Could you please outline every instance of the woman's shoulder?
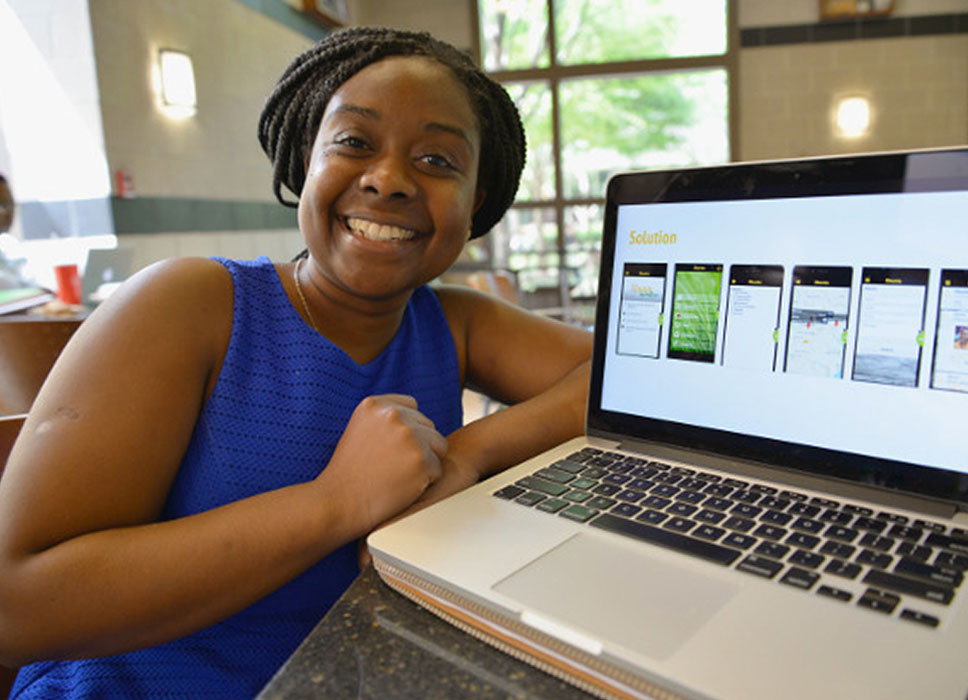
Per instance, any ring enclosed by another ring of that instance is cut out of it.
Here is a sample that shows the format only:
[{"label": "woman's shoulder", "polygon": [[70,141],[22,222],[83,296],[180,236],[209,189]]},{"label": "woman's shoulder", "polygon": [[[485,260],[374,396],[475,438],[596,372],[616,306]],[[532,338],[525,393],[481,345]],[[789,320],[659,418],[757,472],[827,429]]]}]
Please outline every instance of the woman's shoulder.
[{"label": "woman's shoulder", "polygon": [[84,324],[120,332],[125,329],[146,337],[159,333],[182,335],[187,339],[207,339],[218,343],[231,329],[233,302],[233,282],[231,274],[224,265],[214,259],[186,257],[168,259],[151,264],[138,271],[95,310]]}]

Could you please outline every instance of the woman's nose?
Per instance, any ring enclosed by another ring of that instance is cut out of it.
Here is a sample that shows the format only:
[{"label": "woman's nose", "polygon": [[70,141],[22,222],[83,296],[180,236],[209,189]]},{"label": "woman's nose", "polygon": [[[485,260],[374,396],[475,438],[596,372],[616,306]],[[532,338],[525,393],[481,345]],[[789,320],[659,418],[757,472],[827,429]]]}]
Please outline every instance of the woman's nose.
[{"label": "woman's nose", "polygon": [[384,199],[409,199],[415,196],[417,191],[417,186],[408,169],[409,165],[402,157],[388,154],[370,163],[360,179],[360,185],[365,191],[373,193]]}]

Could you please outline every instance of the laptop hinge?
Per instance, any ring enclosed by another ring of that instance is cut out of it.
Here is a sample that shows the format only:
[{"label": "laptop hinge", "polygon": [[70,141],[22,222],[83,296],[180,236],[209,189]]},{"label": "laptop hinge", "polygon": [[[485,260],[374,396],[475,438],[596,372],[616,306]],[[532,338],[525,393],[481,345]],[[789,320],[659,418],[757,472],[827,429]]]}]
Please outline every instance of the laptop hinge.
[{"label": "laptop hinge", "polygon": [[778,465],[725,457],[721,455],[645,441],[621,440],[615,449],[643,453],[657,458],[688,463],[692,465],[734,473],[740,476],[781,483],[793,487],[836,494],[840,497],[872,502],[890,507],[918,512],[933,517],[950,520],[956,518],[968,523],[968,514],[963,506],[947,501],[906,494],[872,486],[863,485],[830,477],[817,476]]}]

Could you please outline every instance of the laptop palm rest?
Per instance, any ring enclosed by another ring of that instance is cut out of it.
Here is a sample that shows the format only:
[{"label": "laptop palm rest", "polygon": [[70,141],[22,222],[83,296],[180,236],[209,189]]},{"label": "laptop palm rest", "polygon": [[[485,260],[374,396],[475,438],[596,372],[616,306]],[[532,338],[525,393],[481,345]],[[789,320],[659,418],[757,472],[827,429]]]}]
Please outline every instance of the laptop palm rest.
[{"label": "laptop palm rest", "polygon": [[599,640],[607,640],[658,660],[669,657],[739,591],[738,587],[655,558],[637,556],[625,547],[611,546],[596,537],[577,534],[493,586],[495,591],[519,601],[528,609],[555,620],[569,620],[569,625],[581,627],[574,632]]}]

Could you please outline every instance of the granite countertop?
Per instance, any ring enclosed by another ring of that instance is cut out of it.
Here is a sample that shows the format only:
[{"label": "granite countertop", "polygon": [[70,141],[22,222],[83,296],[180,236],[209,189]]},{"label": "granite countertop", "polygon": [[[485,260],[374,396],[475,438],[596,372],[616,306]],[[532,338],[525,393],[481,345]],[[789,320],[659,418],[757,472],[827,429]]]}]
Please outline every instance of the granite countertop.
[{"label": "granite countertop", "polygon": [[506,698],[562,700],[588,700],[591,696],[485,644],[443,621],[391,589],[381,581],[375,571],[369,566],[320,622],[258,696],[257,700],[304,698],[410,698],[422,700],[472,698]]}]

